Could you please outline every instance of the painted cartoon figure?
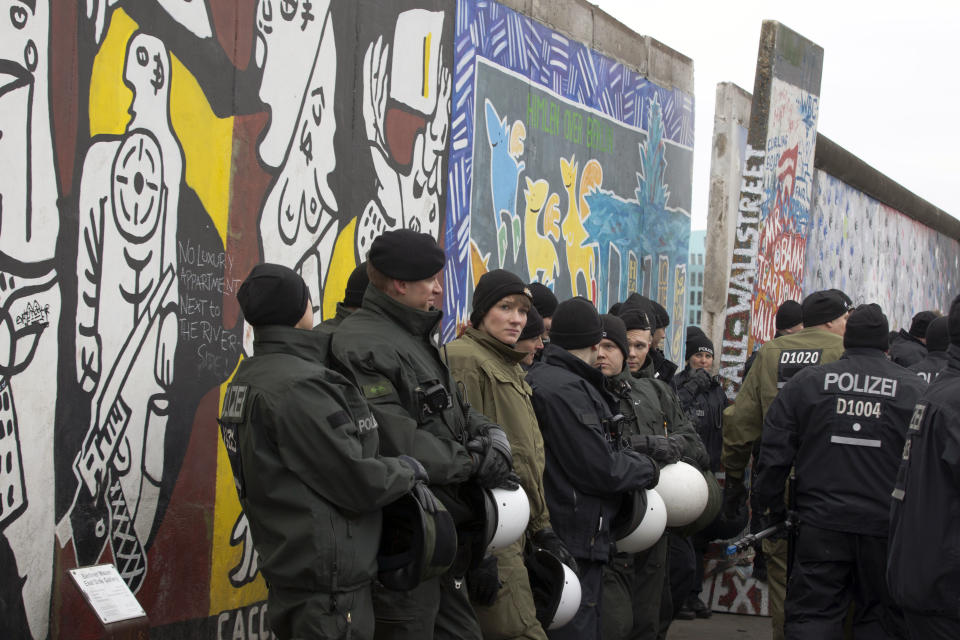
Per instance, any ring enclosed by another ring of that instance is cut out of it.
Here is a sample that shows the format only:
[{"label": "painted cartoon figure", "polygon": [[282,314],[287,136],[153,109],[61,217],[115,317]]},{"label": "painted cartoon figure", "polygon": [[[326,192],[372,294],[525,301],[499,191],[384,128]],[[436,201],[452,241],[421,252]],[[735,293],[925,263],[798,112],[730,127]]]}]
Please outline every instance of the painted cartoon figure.
[{"label": "painted cartoon figure", "polygon": [[[549,182],[542,179],[535,182],[526,177],[526,187],[524,191],[526,206],[524,214],[526,259],[529,278],[540,282],[552,288],[560,270],[559,260],[554,242],[560,241],[559,216],[559,196],[555,193],[548,196]],[[541,217],[543,213],[543,235],[538,230],[538,223]]]},{"label": "painted cartoon figure", "polygon": [[489,99],[485,99],[485,112],[487,135],[491,150],[490,180],[492,196],[494,220],[496,225],[498,257],[500,268],[504,265],[512,239],[514,262],[518,257],[522,240],[520,231],[521,221],[516,212],[516,200],[519,176],[525,167],[525,163],[519,159],[523,152],[523,140],[525,129],[522,122],[517,121],[512,125],[508,125],[506,116],[501,120],[494,106]]},{"label": "painted cartoon figure", "polygon": [[126,134],[95,139],[85,156],[79,194],[78,277],[78,307],[76,316],[77,380],[84,392],[92,394],[90,426],[74,465],[79,484],[75,500],[98,502],[109,511],[105,517],[78,531],[74,506],[57,527],[61,545],[73,537],[75,548],[100,549],[109,540],[118,570],[135,593],[142,584],[147,570],[145,545],[153,529],[164,466],[164,447],[177,339],[177,211],[184,159],[169,120],[170,57],[162,40],[139,32],[128,42],[123,79],[134,94]]},{"label": "painted cartoon figure", "polygon": [[376,196],[366,206],[357,223],[356,248],[359,259],[364,260],[374,238],[386,231],[401,228],[413,229],[439,238],[442,215],[440,200],[443,188],[442,161],[448,135],[451,86],[451,72],[443,63],[443,53],[440,45],[445,13],[414,9],[400,13],[396,21],[392,48],[380,37],[366,49],[363,66],[363,119],[377,181]]},{"label": "painted cartoon figure", "polygon": [[577,191],[578,163],[573,156],[569,161],[564,158],[560,159],[561,175],[568,199],[568,207],[561,228],[566,247],[567,266],[573,294],[587,297],[596,303],[597,299],[596,284],[596,256],[597,250],[595,244],[585,244],[589,236],[583,224],[590,217],[590,208],[584,197],[602,184],[603,169],[596,160],[591,160],[586,164],[581,181],[579,192]]},{"label": "painted cartoon figure", "polygon": [[12,637],[46,637],[54,562],[54,432],[58,349],[57,338],[61,307],[59,276],[54,266],[55,247],[59,231],[58,192],[51,128],[49,86],[50,3],[0,0],[0,157],[0,321],[0,533],[0,600],[6,605],[0,627]]},{"label": "painted cartoon figure", "polygon": [[329,185],[329,177],[336,165],[336,157],[332,150],[336,124],[333,112],[333,98],[336,81],[336,52],[328,0],[298,4],[261,0],[257,6],[255,59],[262,72],[259,95],[270,111],[270,120],[258,148],[261,161],[276,174],[263,205],[259,227],[263,260],[290,266],[303,277],[309,288],[315,311],[319,310],[325,280],[338,230],[337,203]]}]

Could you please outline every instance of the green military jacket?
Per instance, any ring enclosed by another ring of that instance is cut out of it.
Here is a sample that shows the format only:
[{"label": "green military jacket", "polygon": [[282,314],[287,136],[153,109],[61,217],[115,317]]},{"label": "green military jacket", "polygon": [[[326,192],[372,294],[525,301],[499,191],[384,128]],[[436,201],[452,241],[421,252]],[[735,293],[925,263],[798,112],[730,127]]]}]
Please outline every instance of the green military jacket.
[{"label": "green military jacket", "polygon": [[545,463],[544,443],[531,402],[532,390],[525,380],[526,372],[518,365],[526,354],[518,351],[483,332],[469,327],[463,336],[447,344],[446,348],[448,361],[453,376],[463,386],[467,400],[483,414],[502,426],[511,445],[514,468],[529,499],[531,510],[528,531],[535,532],[550,526],[543,485],[543,471]]},{"label": "green military jacket", "polygon": [[409,491],[414,483],[412,471],[395,459],[378,456],[378,423],[361,394],[344,376],[325,367],[329,337],[324,334],[282,326],[266,326],[255,329],[254,356],[243,361],[225,393],[220,423],[243,510],[247,516],[262,571],[271,588],[330,593],[352,590],[369,583],[376,576],[382,507]]},{"label": "green military jacket", "polygon": [[724,417],[722,462],[728,477],[742,479],[751,455],[754,442],[761,438],[763,421],[767,411],[780,389],[797,372],[807,366],[822,365],[838,360],[844,351],[842,337],[818,327],[808,327],[798,332],[776,338],[762,345],[749,372],[740,389],[733,406],[726,411]]},{"label": "green military jacket", "polygon": [[[422,311],[400,303],[370,284],[364,295],[362,307],[343,320],[334,333],[331,342],[331,356],[361,390],[381,426],[380,437],[382,452],[387,455],[407,454],[419,460],[428,472],[431,486],[444,503],[456,522],[460,523],[476,515],[458,496],[458,487],[471,476],[473,464],[464,444],[491,421],[464,404],[439,350],[439,326],[442,314],[440,310]],[[430,397],[436,403],[432,409],[428,407]]]},{"label": "green military jacket", "polygon": [[650,358],[637,374],[632,374],[626,366],[621,374],[613,378],[627,383],[630,388],[630,396],[628,401],[620,395],[620,411],[627,417],[636,416],[636,435],[678,435],[684,440],[683,457],[695,463],[701,470],[709,469],[709,457],[698,433],[682,408],[674,391],[669,384],[652,377],[654,369]]}]

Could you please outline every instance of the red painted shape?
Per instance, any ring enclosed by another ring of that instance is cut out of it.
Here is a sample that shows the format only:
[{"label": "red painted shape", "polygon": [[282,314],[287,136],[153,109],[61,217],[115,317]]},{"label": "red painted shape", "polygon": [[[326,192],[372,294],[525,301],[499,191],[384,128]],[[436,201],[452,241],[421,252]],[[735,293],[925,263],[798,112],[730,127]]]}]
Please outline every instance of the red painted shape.
[{"label": "red painted shape", "polygon": [[49,93],[53,144],[61,194],[71,193],[72,187],[80,113],[87,110],[80,108],[77,32],[79,3],[57,3],[56,10],[51,11],[49,47]]},{"label": "red painted shape", "polygon": [[251,55],[254,39],[254,19],[257,2],[237,2],[237,0],[215,0],[210,3],[210,9],[214,31],[219,42],[234,66],[241,70],[246,68],[251,59]]}]

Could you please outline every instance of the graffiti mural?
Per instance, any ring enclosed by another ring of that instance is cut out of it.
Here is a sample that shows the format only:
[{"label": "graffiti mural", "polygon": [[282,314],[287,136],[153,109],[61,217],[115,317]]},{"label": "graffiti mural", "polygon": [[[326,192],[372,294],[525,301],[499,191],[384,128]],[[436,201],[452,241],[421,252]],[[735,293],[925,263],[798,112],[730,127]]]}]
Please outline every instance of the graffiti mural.
[{"label": "graffiti mural", "polygon": [[912,316],[920,310],[937,309],[946,313],[953,298],[960,290],[960,243],[873,199],[823,171],[814,174],[812,214],[807,242],[806,261],[804,272],[804,294],[833,286],[847,292],[857,304],[876,301],[883,308],[892,329],[909,326]]},{"label": "graffiti mural", "polygon": [[[575,295],[588,296],[602,311],[636,290],[658,300],[675,315],[682,333],[692,171],[692,96],[657,86],[630,69],[496,3],[459,2],[457,7],[456,60],[452,97],[449,196],[447,200],[446,338],[454,335],[456,324],[464,322],[474,282],[488,269],[505,268],[528,280],[542,281],[562,299]],[[667,338],[667,356],[680,360],[683,343],[675,334]]]},{"label": "graffiti mural", "polygon": [[223,387],[252,344],[235,299],[238,286],[253,265],[265,260],[288,264],[307,280],[318,321],[334,312],[348,276],[379,232],[408,227],[444,238],[455,12],[454,1],[402,0],[387,7],[371,0],[192,0],[93,1],[54,4],[46,0],[0,0],[0,371],[0,638],[100,637],[100,626],[64,573],[71,567],[113,562],[150,617],[152,637],[269,637],[264,583],[215,424]]},{"label": "graffiti mural", "polygon": [[776,310],[785,299],[800,300],[802,295],[807,230],[810,216],[814,157],[819,97],[774,77],[771,81],[771,125],[768,132],[756,259],[756,273],[750,323],[750,344],[760,345],[774,337]]}]

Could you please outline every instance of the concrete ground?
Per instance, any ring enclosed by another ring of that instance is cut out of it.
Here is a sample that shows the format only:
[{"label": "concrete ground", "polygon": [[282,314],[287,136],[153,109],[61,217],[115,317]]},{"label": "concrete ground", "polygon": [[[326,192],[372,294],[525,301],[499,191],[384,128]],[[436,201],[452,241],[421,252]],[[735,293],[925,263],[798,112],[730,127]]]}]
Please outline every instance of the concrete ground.
[{"label": "concrete ground", "polygon": [[667,635],[667,640],[769,640],[771,636],[771,621],[770,617],[719,613],[715,613],[708,619],[698,619],[690,621],[680,620],[674,620]]}]

